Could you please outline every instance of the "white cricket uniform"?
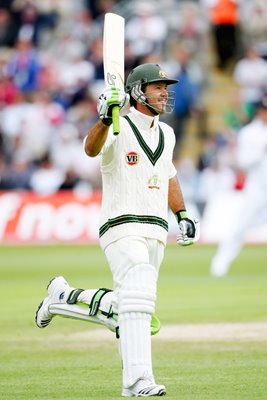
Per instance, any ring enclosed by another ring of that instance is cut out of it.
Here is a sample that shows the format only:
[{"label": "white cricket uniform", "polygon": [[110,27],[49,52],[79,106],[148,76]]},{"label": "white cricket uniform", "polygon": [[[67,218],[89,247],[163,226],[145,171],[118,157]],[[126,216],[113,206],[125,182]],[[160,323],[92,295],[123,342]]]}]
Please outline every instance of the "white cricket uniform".
[{"label": "white cricket uniform", "polygon": [[124,117],[120,117],[120,128],[121,132],[118,136],[114,136],[111,128],[106,142],[101,152],[102,158],[102,163],[101,167],[103,183],[103,191],[102,208],[100,222],[100,243],[103,248],[120,238],[130,235],[156,239],[166,244],[168,229],[168,191],[169,179],[176,175],[176,170],[172,162],[173,150],[175,143],[175,136],[172,128],[166,124],[159,121],[158,116],[152,117],[142,114],[132,107],[128,116],[137,129],[135,132],[128,122]]},{"label": "white cricket uniform", "polygon": [[[147,116],[132,108],[126,117],[120,117],[120,134],[114,137],[111,125],[108,137],[101,151],[101,166],[103,181],[103,190],[100,229],[100,243],[105,253],[113,276],[114,292],[102,293],[101,298],[94,297],[100,292],[96,289],[80,290],[74,294],[72,287],[65,291],[64,304],[54,304],[50,310],[53,315],[62,315],[103,324],[112,329],[119,327],[120,347],[123,369],[122,384],[125,391],[141,379],[149,380],[151,386],[154,382],[151,349],[151,317],[155,312],[158,272],[163,258],[168,229],[168,199],[169,179],[176,175],[176,170],[172,162],[175,137],[173,130],[167,124],[159,122],[159,118]],[[90,306],[94,298],[95,304],[94,309],[97,305],[103,313],[91,314],[85,313],[84,308],[75,303],[81,302]],[[118,321],[111,318],[113,312],[118,313]],[[71,294],[74,303],[67,300]]]},{"label": "white cricket uniform", "polygon": [[243,244],[246,231],[257,217],[259,213],[263,208],[267,208],[267,124],[264,124],[262,120],[258,118],[254,118],[252,122],[242,128],[238,133],[237,154],[237,165],[246,172],[246,179],[245,186],[238,214],[236,216],[236,221],[231,221],[231,227],[226,238],[220,244],[211,264],[211,273],[216,276],[221,276],[227,273],[233,261],[239,253]]},{"label": "white cricket uniform", "polygon": [[118,321],[120,333],[120,350],[123,367],[123,388],[128,388],[141,378],[149,377],[153,380],[150,327],[151,316],[155,312],[158,272],[163,258],[168,230],[168,199],[169,179],[176,175],[176,170],[172,162],[175,136],[172,128],[166,124],[159,121],[159,116],[152,117],[143,114],[132,107],[126,117],[120,117],[120,133],[117,137],[110,126],[108,137],[101,151],[101,164],[103,195],[100,222],[100,243],[105,253],[112,273],[115,297],[113,307],[118,313]]}]

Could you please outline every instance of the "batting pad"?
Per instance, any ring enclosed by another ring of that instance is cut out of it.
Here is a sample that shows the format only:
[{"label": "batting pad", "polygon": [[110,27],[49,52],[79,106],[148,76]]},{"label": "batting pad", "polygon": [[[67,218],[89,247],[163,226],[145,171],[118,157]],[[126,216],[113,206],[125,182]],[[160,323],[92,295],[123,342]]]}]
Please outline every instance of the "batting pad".
[{"label": "batting pad", "polygon": [[[85,306],[81,306],[65,304],[60,303],[58,304],[53,304],[49,306],[49,310],[51,314],[73,319],[77,319],[86,321],[98,324],[105,326],[113,332],[116,332],[116,335],[119,336],[118,319],[118,314],[113,314],[112,318],[106,316],[100,313],[97,314],[97,316],[89,316],[89,309]],[[159,331],[161,327],[160,321],[154,314],[151,319],[150,327],[151,335],[156,335]]]},{"label": "batting pad", "polygon": [[119,315],[123,313],[134,312],[143,312],[148,314],[153,315],[155,311],[156,292],[157,274],[155,269],[152,265],[148,264],[140,264],[131,268],[128,272],[124,278],[122,282],[121,287],[118,292],[118,307]]},{"label": "batting pad", "polygon": [[151,348],[151,340],[150,327],[151,315],[147,313],[142,313],[133,312],[129,313],[125,313],[119,315],[120,337],[120,351],[122,359],[123,371],[123,387],[128,388],[141,378],[148,377],[153,378]]},{"label": "batting pad", "polygon": [[49,312],[54,315],[59,315],[63,317],[82,320],[91,322],[105,326],[113,332],[115,332],[118,325],[117,321],[112,317],[108,317],[100,313],[99,313],[94,316],[89,315],[89,306],[84,306],[65,304],[60,303],[58,304],[51,304],[49,307]]}]

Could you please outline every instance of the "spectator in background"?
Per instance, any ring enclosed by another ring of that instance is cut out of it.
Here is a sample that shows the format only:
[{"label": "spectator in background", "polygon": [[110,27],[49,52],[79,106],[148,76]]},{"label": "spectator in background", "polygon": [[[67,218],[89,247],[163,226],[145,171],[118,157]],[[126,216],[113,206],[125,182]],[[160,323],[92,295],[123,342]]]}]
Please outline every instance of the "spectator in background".
[{"label": "spectator in background", "polygon": [[99,18],[104,15],[103,14],[107,12],[111,12],[112,8],[115,6],[118,1],[119,0],[84,0],[84,5],[85,3],[86,8],[88,8],[92,14],[93,18],[95,19]]},{"label": "spectator in background", "polygon": [[3,190],[29,190],[31,189],[30,185],[30,181],[33,174],[35,170],[35,168],[32,162],[23,151],[24,150],[20,149],[13,158],[12,163],[6,163],[6,168],[1,177],[1,181],[0,188]]},{"label": "spectator in background", "polygon": [[195,218],[199,218],[200,216],[201,209],[199,209],[198,199],[199,185],[199,181],[200,173],[196,167],[194,162],[191,157],[182,157],[177,164],[177,173],[178,177],[181,187],[190,215],[194,215]]},{"label": "spectator in background", "polygon": [[0,153],[0,191],[4,190],[8,190],[8,186],[6,178],[7,174],[7,170],[8,168],[6,160],[4,155],[1,150]]},{"label": "spectator in background", "polygon": [[74,179],[76,175],[76,184],[80,183],[81,180],[90,182],[90,190],[98,188],[101,176],[99,171],[100,167],[100,163],[98,158],[88,158],[83,151],[81,154],[82,141],[79,138],[79,133],[77,127],[70,123],[64,123],[57,129],[57,134],[53,140],[50,153],[51,155],[51,161],[53,162],[54,166],[63,171],[66,177]]},{"label": "spectator in background", "polygon": [[50,195],[58,191],[65,180],[65,175],[63,171],[55,166],[51,161],[49,153],[46,153],[42,158],[38,160],[37,167],[33,173],[29,182],[31,190],[40,195]]},{"label": "spectator in background", "polygon": [[206,167],[201,171],[199,179],[199,184],[198,201],[202,206],[200,207],[204,210],[205,206],[210,199],[214,196],[232,189],[235,187],[236,177],[235,173],[225,160],[225,155],[227,158],[227,154],[222,153],[215,155],[210,165]]},{"label": "spectator in background", "polygon": [[17,37],[18,30],[14,20],[12,16],[8,10],[3,8],[0,8],[0,47],[13,47],[16,41]]},{"label": "spectator in background", "polygon": [[9,58],[10,51],[6,49],[1,50],[1,47],[0,50],[0,112],[5,106],[10,105],[15,103],[19,95],[19,91],[10,77],[7,70],[8,56]]},{"label": "spectator in background", "polygon": [[180,153],[180,149],[183,139],[187,132],[188,127],[188,123],[191,117],[202,113],[203,109],[202,98],[202,93],[204,85],[204,77],[201,69],[198,63],[193,60],[190,53],[187,48],[176,43],[174,43],[172,51],[172,56],[169,61],[169,68],[172,70],[175,77],[180,83],[174,87],[175,93],[175,105],[173,113],[166,118],[174,128],[176,139],[176,143],[174,151],[174,158],[178,157]]},{"label": "spectator in background", "polygon": [[15,49],[11,54],[11,56],[7,66],[9,74],[17,88],[23,92],[28,93],[35,91],[39,88],[39,84],[38,79],[41,66],[39,60],[38,53],[34,47],[30,37],[26,36],[25,37],[21,37],[17,40]]},{"label": "spectator in background", "polygon": [[193,1],[186,1],[179,3],[179,10],[172,23],[172,36],[189,51],[193,59],[204,69],[207,65],[209,52],[208,51],[208,41],[209,21],[202,8],[201,5]]},{"label": "spectator in background", "polygon": [[240,19],[243,37],[244,44],[248,43],[252,46],[256,46],[260,44],[267,44],[267,4],[266,0],[255,0],[251,1],[240,1]]},{"label": "spectator in background", "polygon": [[62,107],[58,104],[52,101],[50,94],[43,90],[41,91],[36,91],[32,97],[32,102],[29,103],[22,118],[22,123],[20,132],[21,144],[31,159],[36,160],[42,159],[49,151],[54,137],[56,128],[65,118],[65,113]]},{"label": "spectator in background", "polygon": [[234,152],[236,140],[235,135],[231,135],[227,130],[222,133],[214,134],[207,137],[203,145],[203,149],[198,161],[199,178],[198,185],[197,201],[200,212],[203,214],[207,203],[211,199],[216,195],[233,189],[236,183],[236,173],[233,167],[234,163]]},{"label": "spectator in background", "polygon": [[17,18],[17,22],[19,26],[18,37],[23,38],[25,37],[30,38],[34,46],[38,46],[39,41],[40,21],[38,8],[35,3],[30,1],[22,2],[15,0],[12,5],[13,11]]},{"label": "spectator in background", "polygon": [[226,105],[226,109],[223,115],[224,120],[227,127],[234,130],[237,133],[241,127],[250,122],[254,115],[255,110],[253,104],[244,102],[241,98],[240,91],[235,89],[230,95],[229,101]]},{"label": "spectator in background", "polygon": [[98,86],[96,84],[103,85],[104,80],[103,59],[103,43],[102,38],[99,37],[93,41],[90,47],[89,51],[87,55],[88,60],[93,64],[95,69],[95,73],[94,77],[95,81],[94,86]]},{"label": "spectator in background", "polygon": [[164,44],[168,34],[168,26],[165,18],[155,11],[155,6],[156,6],[154,2],[145,2],[138,0],[140,1],[135,2],[135,14],[129,20],[126,25],[125,34],[126,39],[128,42],[132,53],[137,57],[142,57],[150,53],[155,52],[162,53]]},{"label": "spectator in background", "polygon": [[238,43],[239,21],[238,11],[239,9],[239,5],[237,0],[204,0],[203,2],[209,10],[209,16],[212,30],[217,60],[217,67],[224,70],[228,67],[230,61],[235,61],[238,53]]},{"label": "spectator in background", "polygon": [[260,100],[267,89],[267,62],[260,55],[255,47],[247,47],[245,56],[237,62],[233,72],[233,77],[239,87],[240,91],[241,100],[246,106],[250,106],[255,107]]},{"label": "spectator in background", "polygon": [[95,69],[94,64],[85,59],[83,49],[79,42],[74,42],[69,45],[69,59],[61,64],[59,70],[58,80],[61,87],[64,88],[64,92],[68,94],[70,101],[70,105],[74,104],[78,101],[82,99],[86,96],[89,84],[93,81],[95,73]]},{"label": "spectator in background", "polygon": [[1,112],[0,125],[0,129],[4,137],[4,141],[9,141],[13,137],[19,134],[21,127],[23,116],[29,104],[26,100],[24,94],[19,91],[18,90],[15,102],[8,105],[3,103],[3,108]]}]

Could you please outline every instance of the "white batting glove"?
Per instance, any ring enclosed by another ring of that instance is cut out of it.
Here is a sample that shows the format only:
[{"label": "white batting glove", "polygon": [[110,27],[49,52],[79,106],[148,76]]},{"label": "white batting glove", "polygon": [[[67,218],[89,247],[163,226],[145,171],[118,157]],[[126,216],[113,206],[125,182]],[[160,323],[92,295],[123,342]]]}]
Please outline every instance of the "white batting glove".
[{"label": "white batting glove", "polygon": [[108,86],[110,87],[106,87],[100,95],[98,101],[97,106],[97,110],[99,114],[100,119],[104,122],[103,123],[107,125],[111,125],[112,121],[112,108],[117,105],[120,109],[122,108],[128,103],[129,99],[129,94],[125,93],[124,91],[119,89],[114,86]]},{"label": "white batting glove", "polygon": [[176,240],[179,245],[186,246],[191,245],[198,241],[200,237],[200,227],[199,220],[195,219],[192,220],[187,217],[187,213],[184,209],[176,214],[180,231],[181,232],[177,234],[177,236]]}]

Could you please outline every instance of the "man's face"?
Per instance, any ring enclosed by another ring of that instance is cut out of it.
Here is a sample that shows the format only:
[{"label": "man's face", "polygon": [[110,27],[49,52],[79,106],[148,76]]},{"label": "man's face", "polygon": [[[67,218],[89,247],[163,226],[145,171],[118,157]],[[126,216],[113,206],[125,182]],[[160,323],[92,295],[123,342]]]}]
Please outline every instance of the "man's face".
[{"label": "man's face", "polygon": [[168,95],[167,84],[163,82],[157,82],[153,83],[150,83],[146,85],[145,92],[144,92],[148,102],[150,106],[152,106],[158,114],[161,114],[166,112],[166,108],[168,101]]}]

